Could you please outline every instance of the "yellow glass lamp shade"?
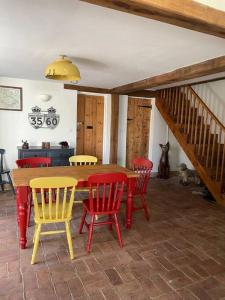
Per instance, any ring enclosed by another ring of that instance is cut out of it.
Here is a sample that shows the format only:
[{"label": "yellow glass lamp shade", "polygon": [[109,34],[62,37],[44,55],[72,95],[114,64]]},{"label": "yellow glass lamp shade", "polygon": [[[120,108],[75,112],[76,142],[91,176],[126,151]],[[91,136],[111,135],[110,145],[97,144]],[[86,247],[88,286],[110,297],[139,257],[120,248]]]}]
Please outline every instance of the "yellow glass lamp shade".
[{"label": "yellow glass lamp shade", "polygon": [[57,80],[72,81],[79,81],[80,79],[80,73],[77,67],[68,59],[67,59],[65,55],[62,55],[52,63],[48,65],[45,71],[45,77],[49,79]]}]

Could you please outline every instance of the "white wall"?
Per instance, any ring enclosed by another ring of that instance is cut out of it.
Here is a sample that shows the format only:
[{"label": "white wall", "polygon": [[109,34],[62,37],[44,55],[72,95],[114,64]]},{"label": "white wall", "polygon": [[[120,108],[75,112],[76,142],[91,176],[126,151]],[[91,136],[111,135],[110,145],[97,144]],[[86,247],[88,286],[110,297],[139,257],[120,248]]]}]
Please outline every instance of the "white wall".
[{"label": "white wall", "polygon": [[[44,81],[38,81],[9,78],[0,78],[0,85],[23,87],[23,111],[10,111],[0,110],[0,147],[6,149],[6,159],[7,165],[11,168],[15,168],[15,161],[18,157],[17,150],[17,146],[21,146],[21,140],[28,140],[30,146],[34,146],[41,145],[42,141],[49,141],[53,145],[57,145],[61,141],[67,140],[70,146],[73,147],[75,142],[76,106],[76,91],[64,90],[63,83],[59,83]],[[43,128],[35,129],[29,124],[28,117],[28,113],[31,113],[31,108],[37,104],[42,110],[45,110],[51,106],[52,106],[56,109],[56,113],[60,115],[60,120],[58,126],[54,129]],[[51,100],[47,102],[41,102],[37,97],[41,94],[48,94],[52,96]]]},{"label": "white wall", "polygon": [[224,124],[225,116],[225,80],[219,80],[221,81],[216,81],[192,86],[192,87],[195,91],[201,98],[220,121]]},{"label": "white wall", "polygon": [[110,143],[111,125],[111,94],[106,94],[108,95],[104,95],[104,111],[103,130],[103,158],[102,162],[107,165],[110,161]]},{"label": "white wall", "polygon": [[126,144],[127,124],[127,118],[128,100],[128,96],[126,95],[120,95],[119,98],[119,105],[118,132],[118,144],[117,159],[117,163],[122,166],[125,166],[126,164]]},{"label": "white wall", "polygon": [[[165,144],[168,140],[170,144],[169,158],[170,166],[171,171],[176,171],[178,166],[181,162],[185,162],[189,167],[193,167],[183,151],[170,130],[168,130],[168,127],[155,105],[155,99],[152,99],[152,106],[150,122],[150,132],[149,149],[148,156],[151,161],[153,161],[153,172],[158,172],[158,166],[161,155],[161,149],[159,145],[160,143]],[[118,164],[125,166],[126,164],[126,145],[127,123],[127,116],[128,100],[128,96],[122,95],[119,100],[119,115],[118,138]]]},{"label": "white wall", "polygon": [[[23,87],[23,111],[12,111],[0,110],[0,148],[6,149],[5,162],[6,166],[11,169],[15,167],[15,161],[18,157],[17,146],[21,146],[23,140],[28,140],[30,146],[41,146],[42,141],[49,141],[53,147],[53,145],[58,145],[59,141],[67,140],[70,146],[76,148],[76,133],[77,111],[77,91],[73,90],[65,90],[62,82],[46,81],[39,81],[0,77],[0,85]],[[56,109],[56,113],[60,115],[60,120],[58,126],[54,129],[45,128],[35,129],[31,126],[28,120],[28,113],[31,113],[31,108],[36,105],[39,106],[43,111],[52,106]],[[104,95],[104,109],[103,152],[103,163],[109,163],[110,143],[111,106],[111,95]],[[52,96],[51,100],[47,102],[43,102],[38,99],[39,94],[48,94]]]},{"label": "white wall", "polygon": [[177,168],[180,163],[186,163],[189,168],[193,168],[192,164],[184,152],[171,131],[169,129],[166,123],[160,113],[156,107],[155,103],[155,99],[152,99],[152,106],[151,117],[150,130],[149,153],[149,159],[153,161],[154,166],[153,171],[157,173],[158,169],[159,162],[161,155],[161,149],[159,144],[164,144],[169,141],[170,146],[169,155],[170,171],[177,171]]}]

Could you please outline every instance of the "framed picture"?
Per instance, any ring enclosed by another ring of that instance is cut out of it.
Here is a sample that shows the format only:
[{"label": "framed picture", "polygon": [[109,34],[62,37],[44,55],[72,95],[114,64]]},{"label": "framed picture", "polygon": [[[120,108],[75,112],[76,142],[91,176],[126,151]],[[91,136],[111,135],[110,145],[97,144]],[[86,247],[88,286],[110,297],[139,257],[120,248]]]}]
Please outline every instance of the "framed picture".
[{"label": "framed picture", "polygon": [[22,88],[20,87],[2,86],[0,84],[0,110],[5,110],[22,111]]}]

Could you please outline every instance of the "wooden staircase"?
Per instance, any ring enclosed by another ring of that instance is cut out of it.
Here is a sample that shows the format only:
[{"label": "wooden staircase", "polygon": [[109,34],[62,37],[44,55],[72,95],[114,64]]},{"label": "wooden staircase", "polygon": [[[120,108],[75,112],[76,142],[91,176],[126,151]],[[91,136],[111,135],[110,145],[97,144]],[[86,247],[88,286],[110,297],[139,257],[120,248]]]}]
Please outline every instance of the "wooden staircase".
[{"label": "wooden staircase", "polygon": [[225,206],[225,127],[216,117],[202,100],[189,85],[184,87],[177,87],[161,90],[157,92],[156,105],[161,114],[192,163],[196,169],[199,175],[209,190],[213,195],[217,202]]}]

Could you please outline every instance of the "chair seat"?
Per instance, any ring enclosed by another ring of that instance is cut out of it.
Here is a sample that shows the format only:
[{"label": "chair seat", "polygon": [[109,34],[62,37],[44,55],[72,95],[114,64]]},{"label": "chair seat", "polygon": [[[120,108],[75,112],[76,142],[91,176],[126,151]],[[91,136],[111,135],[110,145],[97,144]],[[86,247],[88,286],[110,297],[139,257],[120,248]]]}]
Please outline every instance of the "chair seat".
[{"label": "chair seat", "polygon": [[[41,222],[48,223],[55,223],[56,221],[56,203],[52,203],[52,210],[51,208],[52,214],[52,219],[48,220],[44,220],[43,216],[42,205],[40,204],[38,205],[38,209],[40,218],[37,218],[37,213],[34,219],[36,223],[43,223]],[[68,220],[67,213],[69,209],[69,203],[66,203],[65,206],[64,218],[60,218],[62,214],[63,208],[63,207],[62,203],[59,203],[58,218],[62,219],[61,220],[57,220],[57,222],[65,222],[65,220]],[[49,211],[49,206],[48,204],[45,208],[44,212],[45,216],[46,219],[50,218]]]},{"label": "chair seat", "polygon": [[[108,210],[107,203],[107,199],[105,199],[105,210],[98,211],[97,206],[97,200],[98,199],[94,198],[93,199],[94,209],[93,207],[94,212],[93,214],[96,215],[100,215],[114,213],[118,211],[116,209],[112,209],[112,207],[108,207],[110,208]],[[90,214],[92,214],[92,211],[91,213],[90,207],[90,203],[89,199],[84,199],[83,202],[84,207],[85,207]],[[103,200],[100,198],[98,203],[99,207],[102,207],[103,203]]]}]

